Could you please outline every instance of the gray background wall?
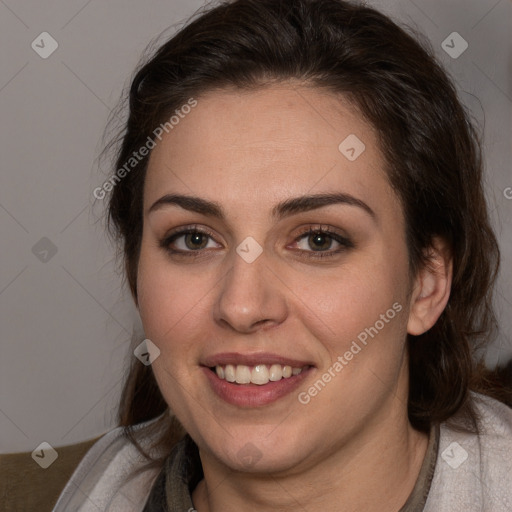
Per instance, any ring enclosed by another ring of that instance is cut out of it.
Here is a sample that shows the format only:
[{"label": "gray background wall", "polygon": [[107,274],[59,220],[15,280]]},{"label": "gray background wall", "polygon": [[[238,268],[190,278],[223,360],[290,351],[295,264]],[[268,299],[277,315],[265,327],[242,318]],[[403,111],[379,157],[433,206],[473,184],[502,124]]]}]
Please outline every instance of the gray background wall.
[{"label": "gray background wall", "polygon": [[[128,349],[133,328],[139,328],[138,316],[115,270],[114,249],[107,241],[99,218],[103,204],[93,199],[92,191],[104,181],[104,171],[96,163],[107,118],[147,44],[169,26],[169,36],[205,2],[197,0],[153,0],[134,2],[87,0],[0,0],[0,83],[1,149],[0,224],[1,234],[0,305],[1,350],[0,359],[0,452],[31,451],[43,441],[59,446],[88,439],[113,427],[124,369],[131,354]],[[496,302],[502,323],[497,341],[486,355],[489,366],[505,363],[512,355],[511,327],[512,281],[512,231],[511,118],[512,108],[511,39],[512,3],[508,0],[383,0],[369,3],[426,33],[446,67],[457,80],[461,96],[485,129],[488,197],[503,253],[503,263]],[[446,38],[457,31],[469,46],[456,60],[445,51],[461,52],[463,40]],[[45,59],[54,42],[41,32],[48,32],[59,47]]]}]

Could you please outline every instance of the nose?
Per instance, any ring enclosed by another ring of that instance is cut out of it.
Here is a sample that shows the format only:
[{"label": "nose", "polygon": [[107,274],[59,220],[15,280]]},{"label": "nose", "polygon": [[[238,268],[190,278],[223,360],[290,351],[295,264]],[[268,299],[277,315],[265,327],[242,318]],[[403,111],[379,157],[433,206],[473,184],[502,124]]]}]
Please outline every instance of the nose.
[{"label": "nose", "polygon": [[251,333],[263,328],[268,328],[282,323],[287,317],[286,287],[278,278],[271,267],[264,251],[254,262],[248,263],[237,254],[234,254],[232,266],[219,285],[219,289],[214,308],[215,321],[224,328],[228,327],[240,333]]}]

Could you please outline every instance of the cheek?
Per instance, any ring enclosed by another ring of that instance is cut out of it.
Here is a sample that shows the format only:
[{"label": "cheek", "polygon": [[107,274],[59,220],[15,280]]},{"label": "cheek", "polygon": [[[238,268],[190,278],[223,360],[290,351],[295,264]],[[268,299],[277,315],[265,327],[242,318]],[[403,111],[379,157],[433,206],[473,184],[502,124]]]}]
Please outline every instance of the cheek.
[{"label": "cheek", "polygon": [[[198,377],[193,373],[198,371],[197,360],[198,347],[194,340],[200,338],[199,333],[207,316],[202,299],[206,293],[195,280],[193,276],[175,269],[155,251],[141,249],[138,272],[139,310],[146,338],[150,339],[160,350],[160,355],[151,365],[159,387],[166,401],[176,413],[180,412],[180,416],[186,421],[190,394],[194,394],[194,389],[191,385]],[[200,394],[192,402],[200,402]]]},{"label": "cheek", "polygon": [[[398,301],[404,310],[406,272],[402,267],[401,256],[396,254],[385,254],[381,252],[367,257],[361,257],[357,260],[333,273],[316,279],[303,275],[298,294],[304,318],[310,318],[310,329],[315,331],[319,339],[329,340],[330,352],[339,353],[367,328],[371,327]],[[392,310],[385,319],[391,316],[400,324],[406,321]],[[382,331],[390,331],[391,321]],[[380,321],[377,327],[382,327]]]},{"label": "cheek", "polygon": [[324,280],[322,288],[313,282],[304,283],[302,299],[302,320],[308,331],[321,342],[322,364],[312,385],[301,390],[301,400],[307,400],[312,409],[320,415],[325,413],[326,404],[337,404],[337,412],[331,413],[342,422],[346,421],[346,411],[351,410],[355,416],[363,417],[376,408],[395,387],[404,363],[404,347],[407,321],[404,283],[400,278],[400,272],[386,271],[383,262],[373,265],[366,265],[339,273],[337,278]]},{"label": "cheek", "polygon": [[152,340],[162,351],[171,352],[186,345],[187,338],[193,337],[194,331],[200,325],[199,318],[206,318],[201,299],[205,293],[199,280],[194,277],[193,273],[189,274],[170,265],[156,250],[146,250],[143,246],[140,256],[137,281],[138,287],[139,310],[146,337]]}]

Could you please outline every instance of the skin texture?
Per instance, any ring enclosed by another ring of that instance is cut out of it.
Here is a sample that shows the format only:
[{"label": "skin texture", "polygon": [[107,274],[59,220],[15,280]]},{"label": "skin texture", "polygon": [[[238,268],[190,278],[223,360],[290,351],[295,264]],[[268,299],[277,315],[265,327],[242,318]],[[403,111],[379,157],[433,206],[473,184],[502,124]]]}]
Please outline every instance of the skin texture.
[{"label": "skin texture", "polygon": [[[407,394],[408,386],[406,333],[419,334],[431,328],[448,302],[452,268],[447,250],[439,239],[432,251],[432,266],[410,277],[404,220],[399,200],[389,185],[375,131],[347,101],[313,88],[287,83],[251,91],[221,90],[197,98],[198,104],[152,151],[144,189],[144,225],[138,273],[138,305],[146,335],[161,351],[152,368],[166,401],[199,446],[205,477],[192,494],[198,512],[261,510],[335,510],[396,511],[404,504],[414,485],[426,450],[428,436],[414,430],[407,420]],[[254,353],[268,352],[310,362],[314,367],[298,390],[266,406],[241,408],[224,402],[212,391],[201,364],[205,357],[222,352]],[[300,391],[306,391],[347,351],[360,332],[374,324],[397,302],[403,309],[305,405],[296,398]],[[376,217],[357,206],[339,203],[275,220],[270,214],[277,203],[302,195],[336,192],[350,194],[370,206]],[[193,195],[219,203],[225,213],[223,220],[167,204],[149,213],[150,207],[165,194]],[[174,240],[172,248],[199,254],[196,258],[168,253],[160,243],[173,229],[192,225],[210,231],[213,237],[186,244],[186,235]],[[321,248],[331,253],[343,246],[328,237],[316,244],[302,232],[309,227],[328,227],[350,240],[353,245],[329,258],[314,258]],[[365,143],[365,151],[354,161],[349,161],[337,147],[351,133]],[[235,249],[250,235],[264,250],[252,264],[242,259]],[[240,454],[247,445],[257,455],[250,465]]]}]

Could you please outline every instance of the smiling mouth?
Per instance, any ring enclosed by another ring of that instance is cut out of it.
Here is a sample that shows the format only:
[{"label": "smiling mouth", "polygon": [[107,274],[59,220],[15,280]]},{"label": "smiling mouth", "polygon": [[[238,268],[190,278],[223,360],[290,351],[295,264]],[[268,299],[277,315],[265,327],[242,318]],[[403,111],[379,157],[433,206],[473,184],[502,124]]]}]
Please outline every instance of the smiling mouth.
[{"label": "smiling mouth", "polygon": [[252,366],[227,364],[225,365],[218,365],[209,368],[213,372],[215,372],[218,378],[227,382],[241,385],[246,384],[254,384],[260,386],[267,384],[270,382],[275,382],[296,376],[311,367],[308,365],[301,367],[293,367],[289,365],[274,364],[270,365],[263,364],[259,364]]}]

